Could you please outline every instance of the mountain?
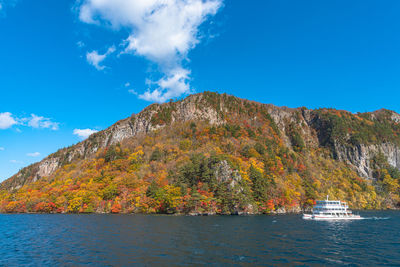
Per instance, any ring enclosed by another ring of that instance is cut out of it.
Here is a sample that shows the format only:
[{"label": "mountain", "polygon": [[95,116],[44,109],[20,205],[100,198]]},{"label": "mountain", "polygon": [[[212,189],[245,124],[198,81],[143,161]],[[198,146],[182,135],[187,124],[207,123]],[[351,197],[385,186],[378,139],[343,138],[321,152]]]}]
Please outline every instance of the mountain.
[{"label": "mountain", "polygon": [[189,96],[182,100],[161,104],[152,104],[139,113],[117,122],[106,130],[91,135],[88,139],[73,146],[60,150],[41,161],[23,169],[0,185],[0,212],[82,212],[219,214],[249,214],[279,212],[296,212],[310,207],[316,199],[329,197],[348,201],[352,208],[398,208],[400,204],[400,114],[384,109],[373,112],[354,114],[350,112],[332,109],[316,109],[279,107],[238,98],[230,95],[206,92]]}]

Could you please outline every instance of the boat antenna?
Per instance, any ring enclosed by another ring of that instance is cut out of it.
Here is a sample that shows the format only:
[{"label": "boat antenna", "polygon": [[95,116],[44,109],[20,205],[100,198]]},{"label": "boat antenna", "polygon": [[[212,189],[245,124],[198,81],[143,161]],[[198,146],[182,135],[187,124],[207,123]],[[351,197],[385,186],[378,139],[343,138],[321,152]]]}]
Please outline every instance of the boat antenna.
[{"label": "boat antenna", "polygon": [[327,200],[326,198],[327,202],[329,198],[329,195],[327,195]]}]

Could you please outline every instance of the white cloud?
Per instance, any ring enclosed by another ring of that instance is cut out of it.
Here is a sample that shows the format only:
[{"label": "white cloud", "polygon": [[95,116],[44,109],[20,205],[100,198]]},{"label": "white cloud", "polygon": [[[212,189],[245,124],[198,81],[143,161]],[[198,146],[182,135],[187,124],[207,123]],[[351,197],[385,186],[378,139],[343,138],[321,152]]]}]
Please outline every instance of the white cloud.
[{"label": "white cloud", "polygon": [[87,52],[86,57],[88,63],[92,65],[98,70],[103,70],[107,67],[99,64],[102,62],[106,59],[107,56],[115,52],[116,50],[117,49],[113,46],[109,48],[105,54],[100,54],[96,51],[95,50],[91,52]]},{"label": "white cloud", "polygon": [[[79,17],[81,21],[92,24],[111,26],[115,30],[122,28],[131,30],[129,36],[122,42],[124,53],[130,53],[144,57],[158,65],[163,76],[160,80],[152,83],[155,89],[149,88],[140,98],[150,101],[163,102],[172,97],[176,97],[190,92],[189,78],[190,70],[184,68],[183,64],[187,59],[188,52],[200,42],[199,27],[208,17],[216,14],[222,5],[223,0],[83,0],[79,8]],[[97,62],[96,66],[102,68],[99,63],[106,58],[94,51],[93,57]]]},{"label": "white cloud", "polygon": [[97,132],[98,132],[98,131],[90,129],[74,129],[73,132],[73,134],[78,136],[82,140],[87,138],[91,135]]},{"label": "white cloud", "polygon": [[[131,88],[129,90],[128,88],[128,93],[132,94],[133,95],[138,96],[140,95],[136,92],[137,91]],[[124,86],[127,88],[131,87],[131,85],[128,81]]]},{"label": "white cloud", "polygon": [[175,69],[169,76],[165,77],[155,83],[158,85],[158,88],[152,91],[148,90],[143,94],[139,95],[139,98],[149,101],[164,102],[175,97],[177,97],[186,93],[190,92],[190,86],[188,82],[190,73],[187,69]]},{"label": "white cloud", "polygon": [[4,147],[0,147],[0,151],[4,151],[6,149]]},{"label": "white cloud", "polygon": [[[54,130],[58,130],[59,128],[59,123],[51,121],[51,119],[43,117],[44,116],[38,116],[34,114],[31,114],[31,117],[19,117],[19,118],[15,116],[9,112],[3,112],[5,113],[0,113],[0,129],[6,129],[10,128],[15,125],[26,126],[28,126],[34,128],[46,128]],[[21,132],[21,130],[17,128],[16,130],[17,132]]]},{"label": "white cloud", "polygon": [[41,117],[43,116],[38,116],[32,113],[30,118],[27,118],[28,122],[28,126],[35,128],[48,128],[54,130],[58,130],[59,128],[59,123],[55,122],[52,122],[49,118]]},{"label": "white cloud", "polygon": [[79,41],[75,44],[80,48],[81,48],[85,46],[85,43],[81,41]]},{"label": "white cloud", "polygon": [[15,164],[23,164],[23,162],[18,160],[11,160],[8,162]]},{"label": "white cloud", "polygon": [[6,112],[4,113],[0,113],[0,129],[7,129],[13,126],[14,125],[19,124],[10,112]]},{"label": "white cloud", "polygon": [[32,153],[27,153],[26,155],[30,157],[39,157],[41,154],[38,152],[34,152]]},{"label": "white cloud", "polygon": [[129,89],[128,91],[129,93],[134,95],[138,95],[138,93],[133,89]]}]

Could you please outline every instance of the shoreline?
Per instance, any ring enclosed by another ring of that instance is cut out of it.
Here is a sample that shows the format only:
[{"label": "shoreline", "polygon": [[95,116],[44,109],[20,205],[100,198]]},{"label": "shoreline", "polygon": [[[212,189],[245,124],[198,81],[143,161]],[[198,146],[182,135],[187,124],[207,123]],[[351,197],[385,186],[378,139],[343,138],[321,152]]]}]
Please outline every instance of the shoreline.
[{"label": "shoreline", "polygon": [[[260,213],[248,213],[226,214],[220,214],[214,213],[216,214],[202,213],[175,213],[171,214],[165,213],[118,213],[94,212],[86,213],[82,212],[74,213],[70,213],[64,212],[66,213],[48,212],[49,213],[43,212],[35,212],[13,213],[0,213],[0,215],[58,215],[56,214],[63,215],[142,215],[165,216],[185,216],[196,217],[219,216],[275,216],[294,215],[298,215],[302,214],[307,211],[303,211],[299,212],[282,212]],[[363,209],[359,210],[352,210],[356,212],[381,211],[400,211],[400,209]]]}]

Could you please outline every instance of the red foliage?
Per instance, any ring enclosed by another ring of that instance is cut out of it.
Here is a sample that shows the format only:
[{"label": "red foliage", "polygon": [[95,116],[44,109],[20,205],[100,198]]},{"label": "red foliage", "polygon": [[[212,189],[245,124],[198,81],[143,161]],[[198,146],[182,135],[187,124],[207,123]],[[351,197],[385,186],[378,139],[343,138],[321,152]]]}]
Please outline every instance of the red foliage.
[{"label": "red foliage", "polygon": [[269,210],[274,210],[275,208],[274,202],[271,198],[271,200],[268,200],[266,203],[266,208]]},{"label": "red foliage", "polygon": [[40,202],[35,205],[34,210],[36,212],[41,212],[48,213],[56,211],[57,207],[56,206],[53,202]]},{"label": "red foliage", "polygon": [[116,201],[116,203],[115,201],[111,208],[111,212],[114,213],[119,213],[121,212],[121,208],[122,208],[120,203]]},{"label": "red foliage", "polygon": [[297,165],[297,170],[300,172],[302,172],[306,170],[306,166],[300,163]]}]

